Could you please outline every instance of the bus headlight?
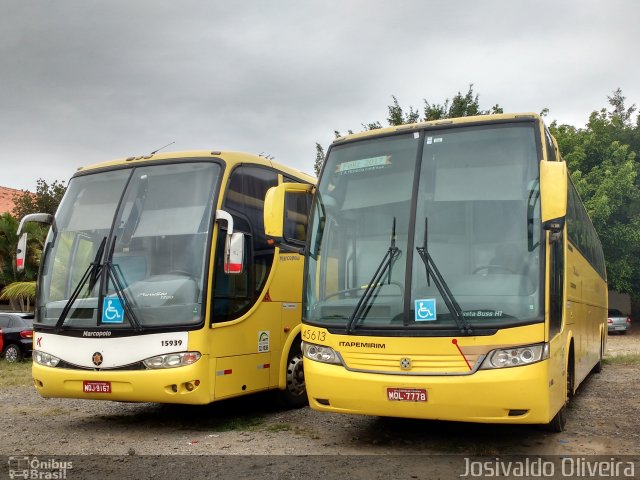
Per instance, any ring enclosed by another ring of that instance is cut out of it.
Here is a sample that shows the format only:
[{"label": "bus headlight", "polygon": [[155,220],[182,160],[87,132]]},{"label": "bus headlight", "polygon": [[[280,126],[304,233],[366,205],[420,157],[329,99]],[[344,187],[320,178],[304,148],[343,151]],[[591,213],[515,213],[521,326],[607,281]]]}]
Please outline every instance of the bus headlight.
[{"label": "bus headlight", "polygon": [[305,357],[311,360],[330,364],[343,365],[342,359],[340,358],[339,354],[329,347],[312,344],[306,342],[302,342],[302,349],[304,357]]},{"label": "bus headlight", "polygon": [[33,358],[36,363],[45,366],[52,367],[56,367],[60,361],[60,359],[54,356],[41,351],[33,351]]},{"label": "bus headlight", "polygon": [[482,364],[481,369],[490,369],[514,367],[526,365],[538,362],[549,358],[549,345],[546,343],[532,345],[494,350],[489,353]]},{"label": "bus headlight", "polygon": [[182,352],[178,353],[166,354],[153,357],[143,360],[145,366],[150,369],[159,369],[172,368],[190,365],[194,363],[200,359],[201,355],[199,352]]}]

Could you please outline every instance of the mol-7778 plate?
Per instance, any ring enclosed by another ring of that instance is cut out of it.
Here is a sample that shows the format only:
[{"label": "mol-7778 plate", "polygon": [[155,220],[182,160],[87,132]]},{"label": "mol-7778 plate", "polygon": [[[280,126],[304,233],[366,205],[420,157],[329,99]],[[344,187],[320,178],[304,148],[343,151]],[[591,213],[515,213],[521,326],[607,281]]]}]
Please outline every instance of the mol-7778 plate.
[{"label": "mol-7778 plate", "polygon": [[426,389],[406,388],[401,388],[387,387],[387,397],[389,401],[397,401],[420,402],[427,402],[427,393]]}]

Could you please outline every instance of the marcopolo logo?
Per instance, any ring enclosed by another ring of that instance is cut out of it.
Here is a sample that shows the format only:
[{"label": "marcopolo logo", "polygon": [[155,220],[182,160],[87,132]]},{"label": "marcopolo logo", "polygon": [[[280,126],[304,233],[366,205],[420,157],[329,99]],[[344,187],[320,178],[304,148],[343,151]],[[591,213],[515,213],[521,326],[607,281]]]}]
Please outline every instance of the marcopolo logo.
[{"label": "marcopolo logo", "polygon": [[42,459],[37,457],[23,456],[10,456],[8,460],[9,474],[9,479],[49,479],[53,480],[66,479],[69,470],[73,469],[73,462],[69,461],[63,461],[52,458]]}]

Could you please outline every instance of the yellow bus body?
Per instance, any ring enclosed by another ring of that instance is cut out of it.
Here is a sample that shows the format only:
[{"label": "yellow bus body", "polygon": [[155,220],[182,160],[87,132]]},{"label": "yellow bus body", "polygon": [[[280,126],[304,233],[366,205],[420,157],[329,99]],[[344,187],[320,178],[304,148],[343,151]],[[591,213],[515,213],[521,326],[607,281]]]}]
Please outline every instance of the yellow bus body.
[{"label": "yellow bus body", "polygon": [[[219,227],[214,223],[209,262],[204,324],[198,329],[181,332],[188,339],[185,350],[200,352],[201,358],[191,365],[162,369],[87,369],[48,367],[34,361],[32,371],[35,387],[42,397],[76,398],[136,402],[149,402],[191,404],[205,404],[254,392],[277,389],[284,390],[286,386],[286,370],[289,353],[300,345],[303,256],[296,253],[282,252],[276,247],[271,270],[258,299],[248,311],[238,318],[223,322],[214,322],[211,299],[215,273],[214,256]],[[184,159],[208,160],[214,158],[225,166],[214,210],[222,208],[230,175],[238,165],[258,166],[278,172],[279,183],[284,182],[283,175],[308,184],[315,183],[313,177],[258,156],[237,152],[220,152],[188,151],[117,160],[83,168],[81,173],[165,162],[179,162]],[[116,338],[106,340],[78,338],[68,341],[70,348],[84,349],[88,352],[110,350],[115,351],[124,348]],[[111,393],[88,393],[82,390],[84,382],[109,382]],[[47,345],[55,334],[38,331],[37,326],[34,338],[35,350],[47,351]],[[258,333],[267,331],[269,335],[268,351],[258,352]],[[140,334],[135,337],[141,342],[152,335]],[[64,353],[59,355],[64,361]]]},{"label": "yellow bus body", "polygon": [[[370,334],[362,335],[330,331],[315,324],[303,323],[302,342],[333,348],[344,364],[326,363],[305,357],[304,362],[307,390],[311,409],[327,412],[472,422],[527,424],[548,424],[556,417],[580,384],[593,369],[599,367],[606,346],[607,330],[607,283],[571,240],[566,223],[561,231],[564,253],[562,319],[559,331],[550,331],[551,249],[550,232],[545,233],[545,258],[540,283],[544,288],[544,322],[499,329],[494,335],[426,336]],[[528,118],[538,126],[541,163],[562,162],[555,140],[549,135],[540,117],[534,114],[506,114],[455,119],[374,130],[338,139],[340,146],[351,141],[382,137],[415,131],[414,138],[418,138],[421,129],[446,125],[468,126]],[[548,349],[548,358],[533,364],[508,368],[482,369],[475,363],[493,349],[521,346],[543,342]],[[557,202],[567,201],[567,180],[565,172],[564,186],[541,177],[541,202],[550,217],[566,208]],[[409,389],[426,390],[426,401],[392,401],[387,389]],[[324,288],[333,296],[338,289],[327,280]],[[403,371],[400,365],[404,357],[411,362],[411,370]],[[325,272],[335,271],[335,260],[328,259]],[[332,169],[321,174],[332,175]]]}]

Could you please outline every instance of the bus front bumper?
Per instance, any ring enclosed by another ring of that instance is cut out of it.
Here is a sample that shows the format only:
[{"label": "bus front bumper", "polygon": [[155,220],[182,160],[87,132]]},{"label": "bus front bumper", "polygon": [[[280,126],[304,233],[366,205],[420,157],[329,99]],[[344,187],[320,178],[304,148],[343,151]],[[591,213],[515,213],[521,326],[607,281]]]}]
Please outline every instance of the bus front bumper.
[{"label": "bus front bumper", "polygon": [[[32,375],[36,389],[43,398],[72,398],[136,402],[147,402],[193,404],[207,404],[213,401],[208,380],[210,376],[208,357],[203,355],[195,364],[175,368],[151,370],[126,370],[109,371],[79,370],[47,367],[33,362]],[[86,390],[108,390],[108,393],[89,392]],[[103,386],[108,384],[108,388]]]},{"label": "bus front bumper", "polygon": [[[341,366],[321,363],[304,358],[305,377],[310,407],[315,410],[328,412],[453,421],[491,423],[516,423],[541,424],[550,422],[548,368],[546,361],[526,366],[492,370],[480,370],[470,375],[450,375],[416,376],[353,372]],[[413,400],[404,400],[390,399],[399,390],[418,392],[410,395]]]}]

